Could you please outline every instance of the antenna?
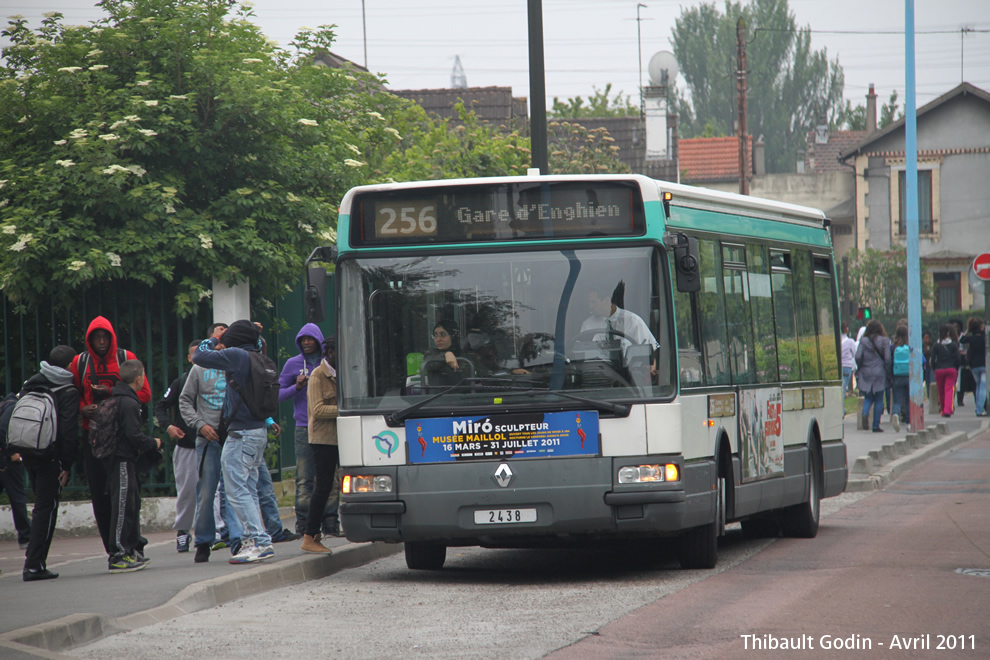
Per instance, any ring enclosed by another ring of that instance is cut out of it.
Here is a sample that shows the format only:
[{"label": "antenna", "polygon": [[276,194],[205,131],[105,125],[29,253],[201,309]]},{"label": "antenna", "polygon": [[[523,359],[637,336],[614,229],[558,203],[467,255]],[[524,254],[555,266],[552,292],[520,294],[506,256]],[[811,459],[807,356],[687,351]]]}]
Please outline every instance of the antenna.
[{"label": "antenna", "polygon": [[651,57],[648,67],[648,72],[651,85],[658,86],[668,87],[673,85],[675,79],[679,72],[679,68],[674,54],[668,51],[659,51]]},{"label": "antenna", "polygon": [[451,88],[457,89],[462,88],[468,88],[466,77],[459,55],[456,55],[453,69],[451,75]]}]

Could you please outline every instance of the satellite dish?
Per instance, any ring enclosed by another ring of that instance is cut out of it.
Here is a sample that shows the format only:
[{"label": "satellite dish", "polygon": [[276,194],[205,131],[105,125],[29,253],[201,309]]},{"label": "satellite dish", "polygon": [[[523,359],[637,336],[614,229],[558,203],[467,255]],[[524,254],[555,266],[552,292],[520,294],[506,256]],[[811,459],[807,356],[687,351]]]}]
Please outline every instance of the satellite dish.
[{"label": "satellite dish", "polygon": [[672,86],[679,71],[678,65],[675,56],[670,51],[661,51],[654,54],[651,58],[648,67],[649,78],[651,85],[658,86]]}]

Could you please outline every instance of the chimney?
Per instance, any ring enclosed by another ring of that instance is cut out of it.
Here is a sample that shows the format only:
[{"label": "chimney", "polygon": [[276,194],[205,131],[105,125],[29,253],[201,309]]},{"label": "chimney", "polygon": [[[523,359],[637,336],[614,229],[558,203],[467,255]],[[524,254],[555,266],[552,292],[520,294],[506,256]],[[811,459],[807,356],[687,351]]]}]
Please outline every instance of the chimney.
[{"label": "chimney", "polygon": [[867,136],[877,131],[877,103],[876,105],[877,96],[874,89],[874,85],[872,82],[869,86],[869,90],[867,95],[866,116],[866,128]]}]

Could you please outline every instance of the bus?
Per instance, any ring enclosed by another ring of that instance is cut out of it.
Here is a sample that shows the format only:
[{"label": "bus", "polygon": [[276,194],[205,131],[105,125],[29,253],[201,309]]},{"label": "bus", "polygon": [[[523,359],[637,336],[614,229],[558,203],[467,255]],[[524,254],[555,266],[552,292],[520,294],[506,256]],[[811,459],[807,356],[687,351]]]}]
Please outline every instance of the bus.
[{"label": "bus", "polygon": [[333,263],[338,341],[338,431],[341,472],[340,521],[349,541],[402,543],[409,569],[442,569],[448,547],[539,548],[633,541],[669,546],[684,568],[713,568],[727,523],[740,522],[746,535],[816,536],[822,499],[843,493],[847,480],[835,265],[827,218],[819,210],[650,179],[640,175],[541,175],[535,169],[525,176],[396,183],[355,187],[341,201],[336,245],[321,249]]}]

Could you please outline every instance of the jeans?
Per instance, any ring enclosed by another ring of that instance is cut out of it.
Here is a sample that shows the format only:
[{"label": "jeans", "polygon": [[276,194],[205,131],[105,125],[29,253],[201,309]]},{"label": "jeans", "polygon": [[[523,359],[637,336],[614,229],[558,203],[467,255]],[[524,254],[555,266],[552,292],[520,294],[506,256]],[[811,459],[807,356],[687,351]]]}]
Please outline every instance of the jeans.
[{"label": "jeans", "polygon": [[[339,454],[337,445],[329,445],[315,444],[311,446],[317,472],[315,482],[315,488],[312,499],[313,506],[312,511],[315,513],[324,511],[333,489]],[[308,522],[304,533],[313,536],[321,531],[321,521],[315,517]]]},{"label": "jeans", "polygon": [[[308,518],[315,487],[317,468],[309,440],[307,427],[296,427],[294,438],[296,461],[296,486],[295,507],[296,519],[295,528],[296,532],[302,534],[306,533]],[[321,528],[324,533],[334,533],[338,525],[337,516],[338,498],[332,497],[325,507]]]},{"label": "jeans", "polygon": [[886,390],[882,390],[877,392],[860,392],[864,398],[862,416],[869,418],[869,414],[871,406],[873,407],[873,416],[872,429],[880,429],[880,422],[883,410],[883,401]]},{"label": "jeans", "polygon": [[842,392],[844,397],[848,394],[849,390],[850,383],[852,375],[852,367],[842,367],[842,376],[843,388]]},{"label": "jeans", "polygon": [[909,423],[910,419],[910,404],[909,400],[910,396],[910,383],[909,376],[895,376],[893,378],[893,400],[891,408],[891,415],[898,414],[904,423]]},{"label": "jeans", "polygon": [[974,396],[975,396],[976,415],[982,415],[986,412],[987,382],[986,366],[982,367],[974,367],[971,369],[976,385]]},{"label": "jeans", "polygon": [[[195,521],[195,545],[211,545],[215,542],[217,526],[214,511],[214,502],[221,476],[221,457],[222,449],[219,442],[211,442],[200,436],[197,440],[196,450],[198,462],[197,466],[202,466],[196,488],[197,501]],[[230,541],[239,540],[242,535],[242,528],[236,517],[228,514],[225,519]]]},{"label": "jeans", "polygon": [[263,459],[258,471],[258,501],[264,527],[269,536],[277,536],[283,529],[274,492],[274,488],[271,473],[266,463]]},{"label": "jeans", "polygon": [[258,497],[259,471],[264,466],[267,473],[264,452],[267,441],[267,430],[263,427],[256,429],[246,429],[230,430],[221,455],[221,463],[228,502],[243,529],[242,542],[246,545],[252,544],[260,548],[270,546],[272,541],[264,526]]}]

